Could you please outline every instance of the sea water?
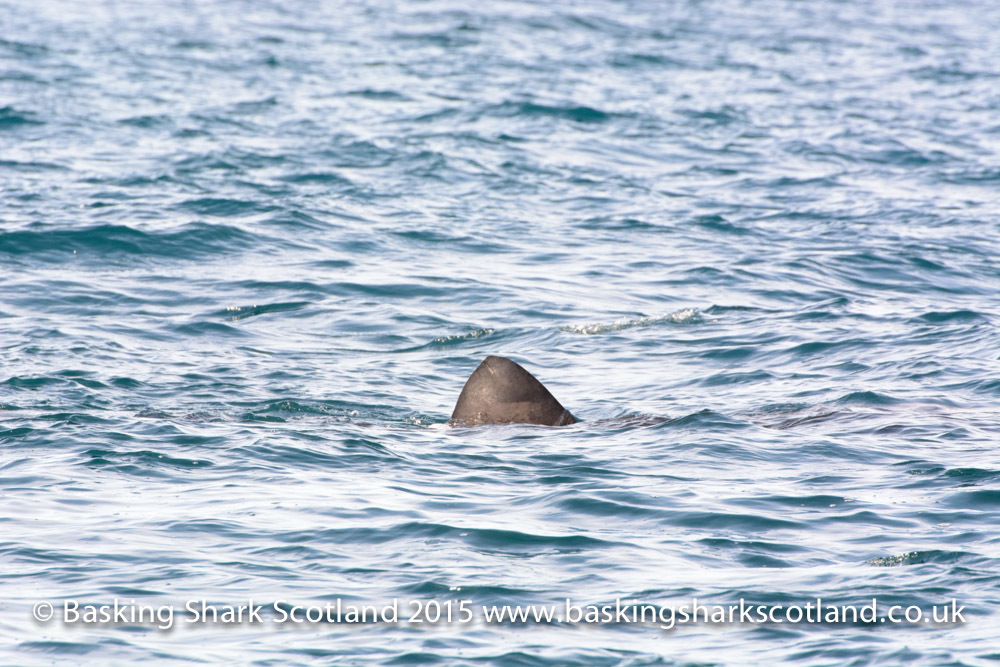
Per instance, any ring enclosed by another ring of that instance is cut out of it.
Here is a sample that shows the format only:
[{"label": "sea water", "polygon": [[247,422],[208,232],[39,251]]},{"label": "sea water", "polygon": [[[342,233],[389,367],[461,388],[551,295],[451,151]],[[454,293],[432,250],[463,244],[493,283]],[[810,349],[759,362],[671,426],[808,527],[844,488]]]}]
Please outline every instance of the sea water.
[{"label": "sea water", "polygon": [[[421,1],[0,1],[0,663],[16,664],[498,665],[874,664],[988,665],[1000,660],[1000,408],[1000,10],[994,2],[733,0]],[[446,423],[465,378],[490,353],[513,358],[541,380],[581,422],[563,429],[523,425],[451,428]]]}]

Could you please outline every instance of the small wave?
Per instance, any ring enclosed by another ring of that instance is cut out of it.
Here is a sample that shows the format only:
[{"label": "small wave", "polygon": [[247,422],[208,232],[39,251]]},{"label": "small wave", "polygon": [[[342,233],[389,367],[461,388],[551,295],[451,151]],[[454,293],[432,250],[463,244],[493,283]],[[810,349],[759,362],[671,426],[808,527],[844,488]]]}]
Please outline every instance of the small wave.
[{"label": "small wave", "polygon": [[756,370],[749,372],[721,372],[705,378],[701,383],[703,386],[710,387],[744,383],[765,382],[773,378],[774,375],[764,370]]},{"label": "small wave", "polygon": [[949,496],[944,500],[944,504],[951,507],[969,510],[983,511],[992,513],[1000,508],[1000,490],[992,489],[980,489],[973,491],[964,491],[953,494]]},{"label": "small wave", "polygon": [[964,322],[987,321],[987,317],[978,312],[970,310],[956,310],[952,311],[939,311],[927,312],[912,321],[927,324],[934,324],[954,322]]},{"label": "small wave", "polygon": [[577,325],[559,327],[563,331],[585,335],[597,335],[634,328],[650,327],[663,324],[684,325],[702,324],[705,320],[700,310],[696,308],[688,308],[663,315],[642,317],[635,319],[624,318],[612,323],[601,323]]},{"label": "small wave", "polygon": [[649,507],[602,498],[586,496],[579,496],[561,500],[557,504],[560,509],[571,514],[580,514],[599,517],[615,517],[620,519],[626,517],[662,519],[666,520],[671,510],[665,508]]},{"label": "small wave", "polygon": [[728,106],[714,110],[682,109],[677,111],[678,115],[682,116],[705,125],[727,125],[738,122],[745,122],[745,114],[738,110]]},{"label": "small wave", "polygon": [[506,117],[516,116],[535,117],[553,117],[568,120],[579,123],[604,123],[616,115],[586,106],[561,106],[545,105],[527,102],[517,103],[508,102],[493,107],[490,111],[496,115]]},{"label": "small wave", "polygon": [[660,54],[642,53],[617,53],[608,59],[608,64],[613,67],[631,70],[636,68],[665,69],[685,69],[690,68],[690,64],[680,60]]},{"label": "small wave", "polygon": [[334,187],[339,186],[345,188],[353,188],[354,184],[347,178],[339,174],[333,172],[323,171],[311,171],[302,173],[295,173],[282,176],[277,179],[284,182],[301,185],[315,185],[329,187]]},{"label": "small wave", "polygon": [[51,49],[43,44],[36,44],[0,38],[0,50],[6,51],[9,54],[16,56],[26,56],[30,58],[38,58],[43,57],[51,53]]},{"label": "small wave", "polygon": [[292,399],[285,399],[261,403],[248,403],[241,406],[247,408],[239,414],[239,419],[249,422],[260,421],[285,422],[289,420],[313,416],[321,417],[339,422],[395,424],[422,426],[434,423],[435,419],[428,415],[416,413],[399,407],[379,404],[366,404],[335,400],[315,401],[303,401]]},{"label": "small wave", "polygon": [[0,130],[29,125],[42,125],[44,122],[36,118],[35,113],[20,111],[8,106],[0,107]]},{"label": "small wave", "polygon": [[0,443],[6,443],[15,439],[21,439],[32,434],[38,430],[28,427],[17,427],[12,429],[0,430]]},{"label": "small wave", "polygon": [[699,430],[737,430],[746,428],[749,423],[709,409],[703,409],[684,416],[663,421],[657,428],[679,428],[686,429],[691,428]]},{"label": "small wave", "polygon": [[961,552],[934,550],[916,551],[893,555],[877,557],[867,560],[866,564],[878,567],[894,567],[908,565],[928,563],[954,563],[969,554]]},{"label": "small wave", "polygon": [[845,395],[835,401],[836,404],[857,405],[870,405],[875,406],[900,404],[901,401],[888,395],[882,393],[871,391],[857,391]]},{"label": "small wave", "polygon": [[139,472],[146,471],[152,473],[154,467],[163,467],[177,469],[205,468],[214,465],[211,461],[204,459],[196,459],[182,458],[151,450],[145,450],[126,452],[102,449],[92,449],[83,453],[90,458],[84,464],[98,466],[112,466],[127,472]]},{"label": "small wave", "polygon": [[366,88],[349,92],[345,95],[374,100],[395,101],[409,101],[413,99],[399,92],[388,90],[383,90]]},{"label": "small wave", "polygon": [[199,321],[195,321],[171,327],[171,329],[175,334],[194,338],[203,336],[208,337],[237,337],[245,335],[243,330],[222,323]]},{"label": "small wave", "polygon": [[237,321],[268,313],[284,312],[298,310],[310,304],[308,302],[290,302],[286,303],[282,303],[241,306],[231,306],[226,308],[224,312],[225,317],[231,321]]},{"label": "small wave", "polygon": [[641,413],[627,413],[619,416],[588,420],[587,427],[604,432],[632,430],[657,426],[673,421],[673,418],[667,416]]},{"label": "small wave", "polygon": [[837,419],[845,415],[853,414],[848,411],[832,410],[822,405],[818,406],[811,406],[793,407],[787,410],[775,409],[771,406],[761,409],[755,415],[751,415],[752,420],[764,427],[780,430],[785,430],[806,425],[810,426]]},{"label": "small wave", "polygon": [[39,162],[33,161],[29,162],[25,162],[10,160],[4,160],[0,159],[0,169],[9,169],[14,171],[23,172],[54,171],[66,171],[67,167],[59,164],[48,162]]},{"label": "small wave", "polygon": [[118,124],[141,129],[154,129],[167,127],[171,127],[173,124],[172,118],[167,115],[160,114],[158,115],[144,115],[132,116],[118,120]]},{"label": "small wave", "polygon": [[41,253],[63,256],[67,254],[92,254],[106,260],[110,257],[123,255],[147,258],[151,256],[192,259],[227,252],[235,248],[243,248],[254,245],[258,237],[233,226],[199,223],[192,223],[172,231],[160,232],[146,232],[122,225],[100,225],[79,229],[30,228],[0,234],[0,255],[29,255],[35,258]]},{"label": "small wave", "polygon": [[327,166],[341,168],[375,168],[387,166],[403,156],[400,152],[382,147],[371,141],[363,140],[357,140],[352,137],[340,137],[335,140],[335,147],[319,151],[316,156]]},{"label": "small wave", "polygon": [[431,345],[438,346],[448,346],[460,344],[467,341],[487,337],[491,335],[495,332],[495,328],[480,328],[467,333],[448,336],[436,337],[431,343]]},{"label": "small wave", "polygon": [[33,391],[60,386],[70,386],[77,385],[96,390],[106,389],[107,385],[97,380],[86,378],[83,374],[70,371],[63,371],[50,376],[12,376],[0,384],[14,390],[28,390]]},{"label": "small wave", "polygon": [[475,45],[478,41],[467,34],[456,33],[453,29],[444,31],[423,33],[415,32],[398,32],[392,35],[393,40],[412,44],[416,46],[428,46],[452,49]]},{"label": "small wave", "polygon": [[719,215],[706,215],[697,217],[693,220],[693,224],[713,232],[717,232],[739,236],[749,235],[752,231],[745,226],[734,223]]},{"label": "small wave", "polygon": [[274,211],[276,207],[263,205],[250,201],[221,198],[199,198],[186,201],[180,204],[180,208],[202,215],[217,217],[238,217],[260,213],[266,213]]},{"label": "small wave", "polygon": [[788,518],[769,517],[751,513],[744,514],[740,513],[714,512],[708,511],[679,511],[675,510],[669,516],[667,523],[675,526],[700,530],[714,529],[726,531],[743,532],[754,534],[775,530],[793,530],[802,528],[802,523]]},{"label": "small wave", "polygon": [[19,644],[21,649],[31,652],[35,652],[52,656],[82,656],[102,649],[101,643],[97,642],[88,643],[59,641],[50,640],[48,641],[30,641]]}]

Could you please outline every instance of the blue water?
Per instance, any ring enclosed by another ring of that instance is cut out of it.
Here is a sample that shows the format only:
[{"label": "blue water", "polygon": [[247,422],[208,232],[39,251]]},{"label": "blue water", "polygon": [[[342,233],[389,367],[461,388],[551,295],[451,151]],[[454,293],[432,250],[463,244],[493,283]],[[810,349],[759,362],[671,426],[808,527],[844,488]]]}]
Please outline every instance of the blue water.
[{"label": "blue water", "polygon": [[[0,661],[6,664],[500,665],[988,665],[1000,661],[1000,335],[1000,6],[987,2],[614,1],[457,3],[450,0],[73,2],[0,1]],[[691,624],[671,629],[625,623],[182,625],[165,632],[147,623],[68,624],[31,618],[38,601],[173,606],[203,599],[215,604],[466,600],[472,605],[638,602],[683,605],[693,597],[711,603],[801,604],[819,597],[837,604],[965,605],[965,623]],[[466,376],[489,353],[510,356],[539,377],[582,422],[571,427],[504,426],[450,429],[446,422]]]}]

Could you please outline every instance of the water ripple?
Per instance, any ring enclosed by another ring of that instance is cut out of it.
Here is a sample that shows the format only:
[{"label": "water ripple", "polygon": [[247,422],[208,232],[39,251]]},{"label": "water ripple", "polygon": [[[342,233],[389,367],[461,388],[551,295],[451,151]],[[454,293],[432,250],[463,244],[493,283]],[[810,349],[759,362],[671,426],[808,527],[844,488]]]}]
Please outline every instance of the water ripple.
[{"label": "water ripple", "polygon": [[[990,3],[839,3],[611,2],[461,6],[443,3],[165,2],[151,12],[143,2],[0,4],[0,444],[3,604],[4,664],[163,663],[599,665],[826,663],[941,665],[995,661],[998,517],[997,306],[998,9]],[[794,605],[821,598],[836,604],[965,605],[967,624],[693,624],[666,631],[653,624],[476,623],[470,626],[324,623],[291,628],[98,624],[84,628],[31,621],[32,604],[69,598],[107,603],[118,597],[156,605],[204,599],[220,604],[469,600],[474,605],[700,601]],[[446,424],[465,378],[487,354],[509,355],[538,376],[582,422],[560,429],[516,424],[453,429]]]}]

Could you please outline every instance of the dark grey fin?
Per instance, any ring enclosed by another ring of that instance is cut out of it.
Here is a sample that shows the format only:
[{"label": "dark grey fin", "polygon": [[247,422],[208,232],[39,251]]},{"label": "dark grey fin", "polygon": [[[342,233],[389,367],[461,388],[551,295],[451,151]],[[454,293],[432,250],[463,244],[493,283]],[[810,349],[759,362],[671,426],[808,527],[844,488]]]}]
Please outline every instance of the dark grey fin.
[{"label": "dark grey fin", "polygon": [[572,424],[578,422],[534,376],[512,360],[497,356],[488,356],[467,379],[451,417],[451,425],[472,426],[486,424],[519,423],[559,426]]}]

